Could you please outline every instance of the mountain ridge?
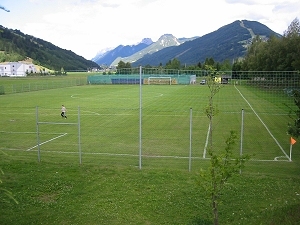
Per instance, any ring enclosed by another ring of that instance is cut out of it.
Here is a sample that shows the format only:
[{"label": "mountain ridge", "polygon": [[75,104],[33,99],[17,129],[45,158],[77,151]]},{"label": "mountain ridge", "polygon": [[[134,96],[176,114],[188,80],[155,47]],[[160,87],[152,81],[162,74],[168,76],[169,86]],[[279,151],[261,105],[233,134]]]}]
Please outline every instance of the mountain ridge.
[{"label": "mountain ridge", "polygon": [[176,57],[180,62],[187,65],[196,64],[200,62],[204,62],[206,58],[213,58],[215,61],[222,62],[227,59],[231,61],[245,56],[248,46],[252,43],[252,39],[257,35],[266,40],[272,35],[280,37],[280,35],[276,33],[261,23],[255,21],[237,20],[232,23],[225,25],[214,31],[196,39],[182,44],[174,48],[166,48],[156,53],[147,55],[133,63],[132,66],[147,65],[157,66],[161,63],[164,64]]},{"label": "mountain ridge", "polygon": [[158,40],[140,51],[139,51],[134,54],[127,57],[119,57],[114,60],[111,64],[110,66],[117,66],[118,62],[122,60],[122,61],[132,63],[136,61],[138,59],[142,57],[146,54],[151,54],[160,50],[167,47],[172,46],[180,45],[180,41],[174,36],[171,34],[163,34]]},{"label": "mountain ridge", "polygon": [[[165,35],[161,35],[159,39],[155,42],[153,42],[151,38],[145,38],[140,42],[137,45],[143,43],[147,44],[147,46],[145,46],[138,51],[136,51],[132,54],[128,54],[128,52],[126,56],[123,55],[118,53],[119,49],[118,47],[120,46],[124,48],[136,47],[136,45],[126,45],[127,46],[120,45],[116,48],[112,48],[103,54],[102,52],[98,53],[92,60],[97,63],[101,66],[116,66],[120,60],[128,62],[133,62],[142,57],[146,54],[153,53],[171,45],[178,45],[184,43],[185,41],[189,41],[194,39],[198,36],[189,38],[182,37],[184,38],[178,38],[178,39],[171,34],[163,34]],[[172,43],[166,44],[164,46],[164,39],[166,43],[167,42],[170,41],[168,38],[175,39]],[[118,55],[117,57],[115,56]]]},{"label": "mountain ridge", "polygon": [[[225,60],[234,60],[245,56],[248,46],[252,43],[252,39],[257,35],[264,40],[267,40],[272,34],[279,37],[282,36],[276,33],[266,26],[256,21],[241,20],[237,20],[229,24],[225,25],[214,31],[200,37],[198,36],[190,38],[177,38],[171,34],[164,34],[155,42],[139,51],[131,55],[125,57],[119,56],[109,65],[112,66],[116,66],[120,60],[131,63],[132,66],[147,65],[156,66],[167,63],[171,59],[178,58],[180,62],[187,65],[194,64],[205,61],[206,58],[211,58],[221,62]],[[173,44],[164,45],[162,42],[162,37],[165,42],[169,42]],[[170,42],[176,40],[177,42]],[[171,40],[166,40],[168,38]]]},{"label": "mountain ridge", "polygon": [[99,54],[92,59],[95,62],[99,65],[104,66],[110,66],[116,58],[126,57],[132,55],[137,52],[140,51],[153,43],[153,41],[149,38],[144,38],[141,42],[136,45],[129,45],[123,46],[125,45],[120,45],[115,48],[108,51],[101,55],[99,55]]}]

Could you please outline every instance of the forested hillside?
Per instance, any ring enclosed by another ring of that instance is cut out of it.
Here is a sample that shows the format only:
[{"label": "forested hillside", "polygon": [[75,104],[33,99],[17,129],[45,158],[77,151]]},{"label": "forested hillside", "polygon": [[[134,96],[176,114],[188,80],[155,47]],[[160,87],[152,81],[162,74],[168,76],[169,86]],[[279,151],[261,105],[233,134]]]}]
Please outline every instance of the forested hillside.
[{"label": "forested hillside", "polygon": [[69,50],[62,49],[48,42],[30,35],[27,35],[18,30],[12,30],[4,27],[0,25],[0,62],[11,61],[18,61],[26,59],[28,57],[32,59],[34,64],[41,65],[52,70],[60,71],[62,67],[65,71],[78,70],[86,70],[90,68],[100,67],[94,62],[86,59],[80,56]]},{"label": "forested hillside", "polygon": [[237,71],[241,70],[246,71],[300,71],[300,22],[296,17],[291,23],[288,28],[284,33],[283,37],[279,39],[272,36],[267,42],[259,38],[258,37],[254,39],[252,44],[248,50],[247,54],[243,61],[236,61],[233,66],[233,70]]}]

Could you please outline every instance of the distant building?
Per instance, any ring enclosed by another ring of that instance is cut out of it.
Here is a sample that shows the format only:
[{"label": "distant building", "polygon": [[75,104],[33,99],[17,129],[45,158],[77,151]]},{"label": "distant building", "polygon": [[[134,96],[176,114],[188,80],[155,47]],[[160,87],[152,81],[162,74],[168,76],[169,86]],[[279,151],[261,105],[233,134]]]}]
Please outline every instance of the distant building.
[{"label": "distant building", "polygon": [[34,64],[27,62],[3,62],[5,63],[0,63],[0,75],[1,77],[5,76],[14,77],[26,77],[27,75],[28,74],[37,72],[35,67]]}]

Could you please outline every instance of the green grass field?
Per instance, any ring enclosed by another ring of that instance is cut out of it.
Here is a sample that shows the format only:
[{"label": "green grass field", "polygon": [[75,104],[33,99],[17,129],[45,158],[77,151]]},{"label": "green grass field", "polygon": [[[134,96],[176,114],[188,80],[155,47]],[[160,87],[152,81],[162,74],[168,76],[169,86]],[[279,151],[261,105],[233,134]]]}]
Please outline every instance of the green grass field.
[{"label": "green grass field", "polygon": [[[2,152],[0,166],[5,173],[2,177],[2,186],[12,191],[19,204],[6,200],[0,206],[2,224],[211,224],[209,200],[197,182],[199,168],[207,168],[209,163],[205,151],[209,122],[204,112],[205,108],[208,103],[208,87],[204,85],[142,85],[142,110],[140,111],[140,90],[138,85],[115,85],[75,86],[70,87],[0,95],[0,148]],[[243,86],[224,85],[214,99],[219,112],[214,118],[213,129],[214,150],[221,151],[225,148],[225,142],[230,130],[234,130],[239,134],[235,154],[240,154],[241,141],[242,109],[244,110],[242,152],[252,156],[241,176],[233,178],[226,187],[220,208],[220,224],[280,224],[295,224],[299,221],[300,187],[300,148],[297,142],[293,147],[292,162],[289,162],[289,137],[286,133],[287,125],[291,120],[288,115],[289,110],[283,103],[293,106],[292,100],[288,97]],[[68,120],[62,119],[59,114],[62,103],[67,107]],[[10,87],[17,79],[5,79],[0,85]],[[188,172],[190,148],[192,152],[192,171]],[[142,170],[139,169],[139,150],[142,150]],[[41,162],[38,162],[38,138],[39,138]],[[140,148],[140,114],[142,127]],[[79,148],[81,152],[82,164],[79,164]],[[70,76],[58,79],[69,80]],[[39,132],[37,136],[37,120]]]}]

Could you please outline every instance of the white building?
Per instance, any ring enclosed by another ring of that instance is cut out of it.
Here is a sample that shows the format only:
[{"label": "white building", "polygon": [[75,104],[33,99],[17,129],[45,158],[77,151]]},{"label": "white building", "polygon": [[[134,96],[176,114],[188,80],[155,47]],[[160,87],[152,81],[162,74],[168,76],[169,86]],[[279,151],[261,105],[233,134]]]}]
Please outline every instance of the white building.
[{"label": "white building", "polygon": [[35,67],[34,64],[27,62],[3,62],[5,63],[0,63],[0,76],[19,77],[26,77],[28,73],[35,73],[37,72]]}]

